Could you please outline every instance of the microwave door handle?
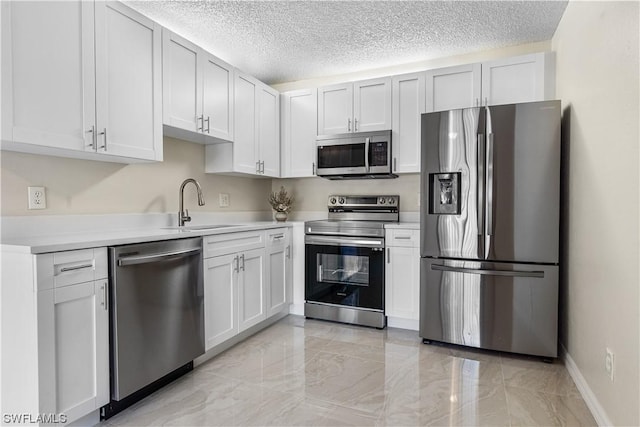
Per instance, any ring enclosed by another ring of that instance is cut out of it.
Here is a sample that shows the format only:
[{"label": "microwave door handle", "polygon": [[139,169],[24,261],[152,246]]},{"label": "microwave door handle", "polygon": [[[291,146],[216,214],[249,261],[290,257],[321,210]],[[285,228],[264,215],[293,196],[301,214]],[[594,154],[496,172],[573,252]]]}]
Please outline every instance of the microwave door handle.
[{"label": "microwave door handle", "polygon": [[366,136],[365,141],[365,169],[367,173],[370,171],[370,165],[369,167],[370,161],[369,159],[370,155],[370,138]]}]

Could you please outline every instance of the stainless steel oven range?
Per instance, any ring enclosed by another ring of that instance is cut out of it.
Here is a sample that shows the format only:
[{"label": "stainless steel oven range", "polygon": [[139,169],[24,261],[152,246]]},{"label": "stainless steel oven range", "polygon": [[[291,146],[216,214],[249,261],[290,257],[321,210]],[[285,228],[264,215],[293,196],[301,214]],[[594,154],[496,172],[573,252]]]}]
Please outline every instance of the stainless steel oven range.
[{"label": "stainless steel oven range", "polygon": [[387,326],[384,307],[385,279],[385,257],[384,226],[385,222],[397,222],[399,218],[399,195],[372,196],[345,196],[333,195],[328,198],[328,220],[311,221],[305,222],[305,317],[321,319],[381,328]]}]

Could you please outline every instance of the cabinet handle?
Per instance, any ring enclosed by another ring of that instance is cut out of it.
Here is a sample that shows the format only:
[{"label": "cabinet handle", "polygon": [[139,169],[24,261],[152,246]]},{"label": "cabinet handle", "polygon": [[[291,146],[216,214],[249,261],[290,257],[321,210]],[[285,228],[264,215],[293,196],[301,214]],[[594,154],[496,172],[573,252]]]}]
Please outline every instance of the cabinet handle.
[{"label": "cabinet handle", "polygon": [[411,236],[394,236],[394,239],[399,240],[410,240],[411,238]]},{"label": "cabinet handle", "polygon": [[198,116],[196,121],[202,123],[202,125],[198,126],[197,129],[199,131],[203,131],[203,128],[204,116]]},{"label": "cabinet handle", "polygon": [[315,164],[315,162],[312,162],[312,175],[316,175]]},{"label": "cabinet handle", "polygon": [[101,305],[104,307],[105,311],[108,311],[108,291],[107,284],[105,282],[101,287],[101,288],[103,292],[103,301]]},{"label": "cabinet handle", "polygon": [[488,106],[488,99],[489,98],[485,97],[485,106]]},{"label": "cabinet handle", "polygon": [[279,240],[284,238],[284,234],[281,234],[273,236],[273,240]]},{"label": "cabinet handle", "polygon": [[92,263],[76,265],[74,266],[64,267],[60,268],[60,272],[62,273],[66,272],[79,270],[89,268],[93,268],[94,266],[93,261]]},{"label": "cabinet handle", "polygon": [[96,138],[95,125],[93,125],[92,124],[91,129],[87,130],[86,133],[91,133],[91,142],[88,146],[95,150],[96,144]]},{"label": "cabinet handle", "polygon": [[387,248],[387,264],[391,263],[390,262],[390,248]]},{"label": "cabinet handle", "polygon": [[348,132],[351,132],[351,118],[348,118]]},{"label": "cabinet handle", "polygon": [[206,120],[207,124],[207,127],[205,131],[206,132],[209,134],[210,132],[210,118],[208,115]]},{"label": "cabinet handle", "polygon": [[395,156],[393,159],[393,169],[395,173],[397,170],[397,159]]},{"label": "cabinet handle", "polygon": [[260,171],[260,163],[258,160],[256,163],[256,173],[259,173]]},{"label": "cabinet handle", "polygon": [[243,271],[245,271],[245,257],[243,253],[240,257],[240,258],[242,261],[242,266],[239,268]]},{"label": "cabinet handle", "polygon": [[234,271],[235,272],[239,272],[239,256],[235,256],[234,259],[235,264]]},{"label": "cabinet handle", "polygon": [[261,161],[261,167],[260,172],[264,174],[264,166],[265,162],[263,161]]},{"label": "cabinet handle", "polygon": [[104,132],[100,132],[99,135],[103,135],[103,140],[104,144],[98,148],[103,149],[105,150],[103,151],[107,151],[107,131],[105,127],[103,131]]},{"label": "cabinet handle", "polygon": [[285,254],[286,258],[290,258],[290,245],[288,245],[286,246],[286,250]]},{"label": "cabinet handle", "polygon": [[358,120],[356,117],[354,120],[354,131],[357,132],[358,130]]}]

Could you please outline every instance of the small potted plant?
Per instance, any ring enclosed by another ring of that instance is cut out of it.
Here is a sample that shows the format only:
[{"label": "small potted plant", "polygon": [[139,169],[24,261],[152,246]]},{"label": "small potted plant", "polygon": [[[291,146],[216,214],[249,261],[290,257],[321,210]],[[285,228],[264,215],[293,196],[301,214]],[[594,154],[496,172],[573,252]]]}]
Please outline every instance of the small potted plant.
[{"label": "small potted plant", "polygon": [[269,202],[275,212],[275,219],[279,222],[283,222],[287,220],[288,214],[292,207],[294,199],[294,197],[289,195],[282,185],[280,189],[277,193],[273,192],[272,191],[269,197]]}]

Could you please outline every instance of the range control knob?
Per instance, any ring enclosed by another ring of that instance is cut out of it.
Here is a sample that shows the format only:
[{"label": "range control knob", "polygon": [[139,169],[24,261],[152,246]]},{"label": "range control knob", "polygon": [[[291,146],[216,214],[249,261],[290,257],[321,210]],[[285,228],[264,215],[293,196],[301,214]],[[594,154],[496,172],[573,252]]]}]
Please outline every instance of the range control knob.
[{"label": "range control knob", "polygon": [[333,204],[337,203],[336,202],[336,198],[335,197],[331,197],[330,199],[330,203]]},{"label": "range control knob", "polygon": [[391,204],[395,204],[396,201],[395,198],[392,197],[388,199],[388,203]]},{"label": "range control knob", "polygon": [[345,202],[345,199],[342,197],[339,198],[339,203],[342,204],[346,203]]},{"label": "range control knob", "polygon": [[386,203],[386,199],[382,198],[380,198],[379,201],[380,204],[384,204]]}]

